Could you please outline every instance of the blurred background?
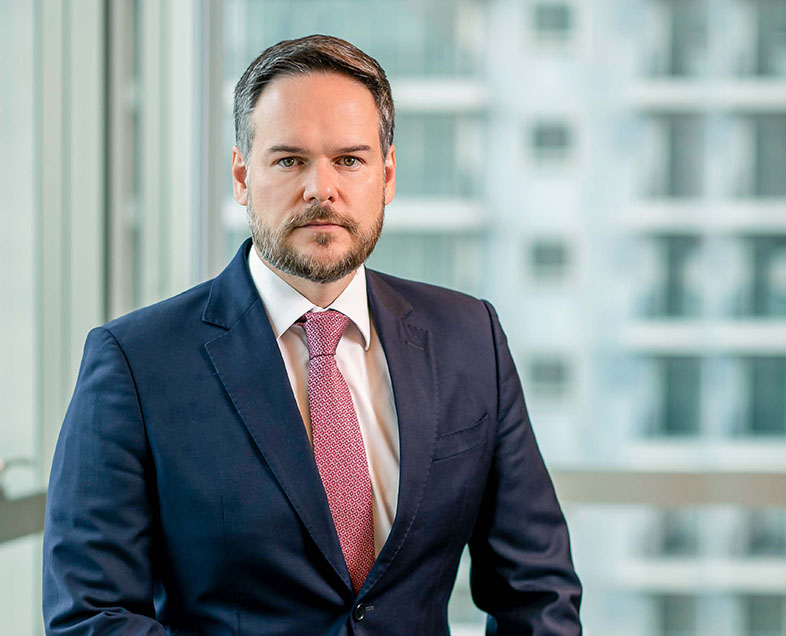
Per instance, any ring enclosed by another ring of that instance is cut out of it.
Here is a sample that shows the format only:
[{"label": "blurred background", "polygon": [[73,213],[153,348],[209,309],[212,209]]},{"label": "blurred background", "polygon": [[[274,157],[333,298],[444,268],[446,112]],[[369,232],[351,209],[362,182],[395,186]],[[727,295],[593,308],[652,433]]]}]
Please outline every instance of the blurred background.
[{"label": "blurred background", "polygon": [[[0,292],[4,301],[0,377],[0,634],[41,636],[40,591],[42,509],[51,456],[89,328],[217,274],[247,234],[245,211],[231,198],[232,87],[249,62],[264,48],[281,39],[319,32],[345,37],[378,59],[391,78],[397,110],[398,192],[370,266],[403,276],[454,287],[492,300],[500,314],[523,381],[533,424],[560,494],[571,531],[576,565],[586,588],[583,615],[588,636],[786,635],[786,0],[0,0],[0,202]],[[484,618],[471,603],[466,558],[449,609],[454,635],[482,635]]]}]

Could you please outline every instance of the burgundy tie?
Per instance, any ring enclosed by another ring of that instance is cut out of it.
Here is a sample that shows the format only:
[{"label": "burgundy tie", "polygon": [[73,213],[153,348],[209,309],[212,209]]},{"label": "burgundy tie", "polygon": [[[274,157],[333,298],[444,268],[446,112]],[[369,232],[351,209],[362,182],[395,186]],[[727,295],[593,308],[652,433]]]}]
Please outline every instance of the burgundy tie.
[{"label": "burgundy tie", "polygon": [[363,439],[348,386],[337,366],[335,358],[336,349],[349,320],[347,316],[333,310],[322,312],[308,312],[301,323],[306,333],[309,352],[308,393],[314,454],[351,580],[356,593],[360,590],[375,560],[372,496],[370,480]]}]

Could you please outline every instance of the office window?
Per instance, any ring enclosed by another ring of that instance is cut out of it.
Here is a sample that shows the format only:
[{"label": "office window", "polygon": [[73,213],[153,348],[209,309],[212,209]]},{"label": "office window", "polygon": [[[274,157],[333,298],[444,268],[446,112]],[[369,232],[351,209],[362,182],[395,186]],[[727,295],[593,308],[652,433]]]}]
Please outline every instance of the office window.
[{"label": "office window", "polygon": [[654,435],[677,436],[695,435],[699,432],[700,424],[701,360],[697,357],[686,356],[682,357],[664,357],[655,359],[657,378],[657,409],[653,424]]},{"label": "office window", "polygon": [[654,138],[649,172],[645,174],[647,181],[645,185],[645,195],[662,198],[691,198],[701,196],[705,191],[704,176],[704,168],[706,161],[704,148],[705,122],[701,116],[691,113],[653,114],[649,120],[653,128]]},{"label": "office window", "polygon": [[398,276],[419,280],[460,290],[475,295],[479,295],[481,283],[485,276],[483,269],[483,239],[481,235],[471,232],[426,232],[387,230],[383,234],[368,263],[370,267]]},{"label": "office window", "polygon": [[786,4],[781,0],[755,0],[757,15],[758,38],[756,44],[756,74],[766,76],[786,76]]},{"label": "office window", "polygon": [[782,636],[786,631],[786,598],[779,596],[751,596],[742,599],[743,613],[745,629],[744,636]]},{"label": "office window", "polygon": [[668,557],[690,556],[698,554],[699,539],[698,534],[699,518],[696,510],[668,510],[661,512],[655,529],[655,541],[654,550],[655,554]]},{"label": "office window", "polygon": [[751,277],[748,312],[752,315],[758,317],[781,317],[786,316],[786,237],[773,237],[763,236],[749,239],[748,246],[749,252]]},{"label": "office window", "polygon": [[704,135],[703,123],[699,116],[691,114],[676,114],[663,116],[663,122],[665,134],[666,153],[664,157],[665,163],[665,180],[663,187],[662,195],[668,197],[695,197],[703,194]]},{"label": "office window", "polygon": [[701,265],[701,239],[690,236],[665,236],[654,238],[650,246],[655,252],[655,271],[651,289],[646,293],[644,310],[646,316],[664,318],[685,318],[698,315],[701,311],[701,277],[699,269]]},{"label": "office window", "polygon": [[569,390],[570,380],[570,371],[567,361],[559,357],[553,356],[532,359],[529,366],[529,388],[533,397],[537,399],[557,399],[565,396]]},{"label": "office window", "polygon": [[705,72],[708,52],[707,5],[701,0],[671,0],[671,34],[668,73],[673,76],[699,75]]},{"label": "office window", "polygon": [[573,148],[573,135],[569,126],[563,122],[538,122],[531,129],[529,142],[534,159],[541,163],[561,163],[566,161],[570,158]]},{"label": "office window", "polygon": [[689,596],[669,596],[656,597],[656,633],[660,636],[694,636],[697,632],[697,617],[696,598]]},{"label": "office window", "polygon": [[745,552],[750,556],[764,556],[771,557],[786,556],[786,512],[776,509],[751,511],[746,517],[746,541]]},{"label": "office window", "polygon": [[780,114],[761,114],[752,117],[754,149],[753,155],[754,167],[754,189],[752,193],[756,197],[786,197],[786,115]]},{"label": "office window", "polygon": [[406,112],[397,115],[396,128],[397,174],[397,196],[433,197],[438,196],[471,197],[479,194],[483,168],[480,162],[483,153],[463,153],[463,141],[475,138],[482,134],[482,125],[475,117],[448,113],[416,113]]},{"label": "office window", "polygon": [[751,357],[746,360],[747,398],[747,413],[745,433],[752,435],[774,435],[781,436],[786,435],[786,358],[780,357]]},{"label": "office window", "polygon": [[527,253],[529,267],[533,278],[539,281],[558,281],[565,278],[570,268],[570,257],[568,246],[562,241],[558,239],[540,239],[533,242],[530,246]]},{"label": "office window", "polygon": [[332,34],[350,41],[379,60],[390,77],[413,76],[470,76],[482,72],[484,61],[484,48],[476,43],[484,41],[486,31],[485,12],[477,10],[477,2],[399,2],[355,0],[272,0],[227,0],[233,20],[228,23],[228,44],[236,61],[232,76],[239,76],[246,64],[268,46],[280,40],[316,33]]},{"label": "office window", "polygon": [[537,41],[543,43],[549,41],[555,42],[566,41],[572,34],[574,27],[573,7],[569,4],[564,2],[554,2],[550,3],[537,3],[533,9],[533,24]]}]

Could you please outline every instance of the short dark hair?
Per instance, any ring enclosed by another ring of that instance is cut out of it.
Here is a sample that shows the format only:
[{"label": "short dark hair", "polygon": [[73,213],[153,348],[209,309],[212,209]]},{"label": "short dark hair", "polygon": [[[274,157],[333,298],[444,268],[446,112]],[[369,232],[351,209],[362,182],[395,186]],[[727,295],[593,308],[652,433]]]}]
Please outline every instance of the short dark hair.
[{"label": "short dark hair", "polygon": [[376,60],[345,40],[336,37],[316,34],[296,39],[282,41],[266,49],[250,64],[236,85],[234,93],[234,117],[236,144],[244,158],[248,161],[254,134],[252,113],[260,94],[268,83],[276,77],[286,75],[307,74],[315,72],[337,72],[357,80],[367,86],[373,97],[378,111],[380,144],[384,158],[393,142],[395,112],[390,86],[384,71]]}]

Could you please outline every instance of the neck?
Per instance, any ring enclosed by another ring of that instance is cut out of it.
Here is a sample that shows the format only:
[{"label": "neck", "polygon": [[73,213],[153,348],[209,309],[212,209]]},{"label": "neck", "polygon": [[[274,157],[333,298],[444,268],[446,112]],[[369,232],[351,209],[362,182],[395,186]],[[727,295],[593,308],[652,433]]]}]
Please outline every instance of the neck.
[{"label": "neck", "polygon": [[330,305],[346,288],[356,274],[357,270],[351,272],[345,276],[335,281],[328,283],[320,283],[286,273],[273,267],[265,260],[260,258],[264,264],[280,278],[306,298],[317,307],[324,308]]}]

